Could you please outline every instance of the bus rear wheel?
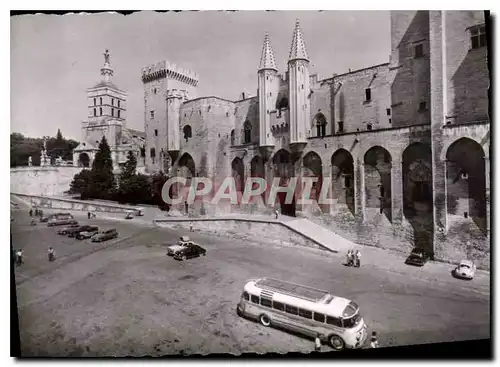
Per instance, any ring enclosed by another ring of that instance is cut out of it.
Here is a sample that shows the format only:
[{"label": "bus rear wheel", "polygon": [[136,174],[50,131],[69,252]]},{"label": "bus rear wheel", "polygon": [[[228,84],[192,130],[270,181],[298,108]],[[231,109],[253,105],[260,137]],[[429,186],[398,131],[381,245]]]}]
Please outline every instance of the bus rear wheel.
[{"label": "bus rear wheel", "polygon": [[271,322],[271,321],[267,315],[263,314],[259,316],[259,320],[262,325],[267,327],[270,326]]},{"label": "bus rear wheel", "polygon": [[344,349],[345,345],[344,341],[339,336],[335,335],[331,335],[329,338],[329,343],[331,347],[335,350],[339,351]]}]

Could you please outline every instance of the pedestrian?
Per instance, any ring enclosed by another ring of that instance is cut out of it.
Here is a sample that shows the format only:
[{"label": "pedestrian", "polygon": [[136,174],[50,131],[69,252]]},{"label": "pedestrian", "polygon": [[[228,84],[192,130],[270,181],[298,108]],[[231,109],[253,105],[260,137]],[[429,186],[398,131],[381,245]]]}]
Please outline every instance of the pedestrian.
[{"label": "pedestrian", "polygon": [[275,219],[277,220],[279,216],[279,212],[278,209],[275,209]]},{"label": "pedestrian", "polygon": [[352,266],[354,259],[353,261],[354,254],[352,249],[349,249],[348,252],[347,256],[348,260],[348,266]]},{"label": "pedestrian", "polygon": [[23,264],[23,251],[24,250],[20,249],[16,252],[16,264],[19,266]]},{"label": "pedestrian", "polygon": [[33,215],[33,211],[31,208],[29,211],[29,216],[32,217]]},{"label": "pedestrian", "polygon": [[317,335],[316,333],[315,342],[315,351],[317,352],[321,352],[321,340],[319,332]]},{"label": "pedestrian", "polygon": [[373,330],[370,343],[371,348],[378,348],[379,346],[379,342],[377,336],[377,332]]},{"label": "pedestrian", "polygon": [[191,220],[190,225],[190,232],[193,232],[193,223]]},{"label": "pedestrian", "polygon": [[361,254],[359,250],[357,250],[355,255],[356,261],[356,266],[359,267],[360,267],[360,260]]},{"label": "pedestrian", "polygon": [[40,210],[39,213],[40,217],[43,217],[43,210]]},{"label": "pedestrian", "polygon": [[35,207],[35,216],[38,216],[39,214],[38,208],[37,210]]},{"label": "pedestrian", "polygon": [[88,219],[92,218],[91,217],[91,213],[89,211],[88,213]]},{"label": "pedestrian", "polygon": [[186,200],[184,204],[185,208],[185,212],[187,216],[189,212],[189,206],[187,201]]},{"label": "pedestrian", "polygon": [[48,252],[48,260],[51,262],[55,260],[55,253],[52,247],[49,247]]}]

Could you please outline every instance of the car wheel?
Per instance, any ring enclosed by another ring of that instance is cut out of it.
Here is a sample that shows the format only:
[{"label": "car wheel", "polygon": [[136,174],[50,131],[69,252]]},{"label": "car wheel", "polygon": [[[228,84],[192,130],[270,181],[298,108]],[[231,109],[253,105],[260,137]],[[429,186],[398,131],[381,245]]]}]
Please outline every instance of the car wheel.
[{"label": "car wheel", "polygon": [[183,261],[187,260],[187,256],[185,255],[183,255],[182,258]]},{"label": "car wheel", "polygon": [[337,351],[343,350],[345,346],[343,339],[336,335],[331,335],[329,338],[329,343],[332,348]]},{"label": "car wheel", "polygon": [[202,255],[205,256],[206,256],[206,252],[203,252]]},{"label": "car wheel", "polygon": [[271,322],[270,318],[265,314],[263,314],[259,316],[259,320],[262,325],[267,327],[270,326]]}]

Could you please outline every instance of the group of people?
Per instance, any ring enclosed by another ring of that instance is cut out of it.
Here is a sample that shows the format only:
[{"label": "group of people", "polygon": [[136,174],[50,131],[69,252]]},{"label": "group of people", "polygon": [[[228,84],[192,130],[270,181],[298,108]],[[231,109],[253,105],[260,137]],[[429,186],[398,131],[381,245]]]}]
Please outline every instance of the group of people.
[{"label": "group of people", "polygon": [[[29,216],[31,217],[35,216],[36,217],[43,217],[43,210],[36,208],[34,209],[36,210],[30,209],[29,212]],[[31,225],[36,225],[36,220],[34,219],[31,220]]]},{"label": "group of people", "polygon": [[[19,249],[15,252],[14,257],[15,264],[18,266],[20,266],[25,263],[24,262],[23,253],[23,249]],[[53,248],[49,246],[48,251],[48,261],[52,262],[55,261],[55,252]]]},{"label": "group of people", "polygon": [[95,218],[96,218],[96,214],[92,212],[88,212],[88,219]]},{"label": "group of people", "polygon": [[359,250],[348,250],[347,254],[346,265],[349,266],[360,267],[360,262],[361,254]]}]

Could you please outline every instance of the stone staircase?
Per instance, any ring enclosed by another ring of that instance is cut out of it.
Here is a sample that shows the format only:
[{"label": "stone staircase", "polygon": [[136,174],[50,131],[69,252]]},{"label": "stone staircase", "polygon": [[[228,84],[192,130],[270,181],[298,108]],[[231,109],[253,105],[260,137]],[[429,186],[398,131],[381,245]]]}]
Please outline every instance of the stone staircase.
[{"label": "stone staircase", "polygon": [[344,253],[351,249],[360,247],[360,246],[309,220],[304,218],[290,220],[283,223],[286,226],[295,231],[300,233],[305,236],[320,244],[326,248],[334,252]]}]

